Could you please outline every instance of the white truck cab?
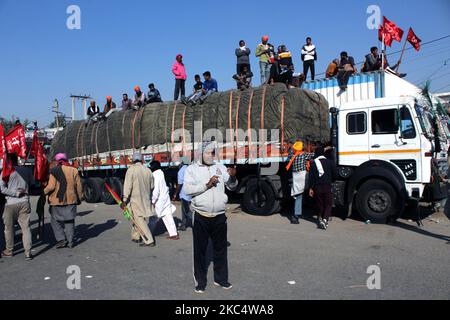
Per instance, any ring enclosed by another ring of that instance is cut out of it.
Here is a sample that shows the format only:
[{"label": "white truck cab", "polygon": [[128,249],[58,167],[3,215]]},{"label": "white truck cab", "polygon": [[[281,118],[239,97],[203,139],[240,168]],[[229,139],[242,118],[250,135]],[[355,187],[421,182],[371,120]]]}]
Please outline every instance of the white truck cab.
[{"label": "white truck cab", "polygon": [[421,198],[434,201],[447,197],[441,177],[447,173],[448,128],[439,117],[432,118],[433,108],[426,105],[426,101],[420,95],[420,89],[391,73],[379,72],[356,75],[350,78],[348,89],[344,93],[339,89],[336,79],[325,79],[305,83],[304,88],[318,92],[326,97],[330,105],[332,135],[331,140],[336,149],[335,156],[339,176],[335,186],[335,203],[348,207],[350,214],[354,206],[364,218],[377,222],[385,221],[389,218],[396,218],[401,215],[407,202],[414,200],[416,204]]}]

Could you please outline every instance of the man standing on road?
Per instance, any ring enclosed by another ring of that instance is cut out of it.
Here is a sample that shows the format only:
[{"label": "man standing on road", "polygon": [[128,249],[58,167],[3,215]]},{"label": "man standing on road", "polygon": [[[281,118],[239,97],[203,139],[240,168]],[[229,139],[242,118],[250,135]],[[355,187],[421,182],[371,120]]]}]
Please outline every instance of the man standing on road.
[{"label": "man standing on road", "polygon": [[[151,205],[151,200],[150,196],[154,184],[153,179],[153,175],[150,169],[143,165],[142,153],[137,152],[133,154],[132,159],[134,164],[128,168],[125,178],[123,196],[123,200],[125,204],[129,204],[130,209],[135,221],[139,228],[144,234],[146,239],[142,239],[144,243],[140,243],[140,246],[145,247],[155,247],[153,236],[148,226],[148,218],[154,215]],[[133,225],[131,234],[131,238],[133,242],[139,243],[142,237]]]},{"label": "man standing on road", "polygon": [[161,165],[159,161],[152,161],[150,165],[154,179],[154,188],[152,191],[152,203],[154,206],[158,218],[162,218],[163,221],[169,234],[167,239],[174,240],[180,240],[174,220],[173,215],[177,208],[171,203],[170,199],[169,190],[167,186],[165,178],[164,173],[161,168]]},{"label": "man standing on road", "polygon": [[211,238],[214,251],[214,284],[225,289],[231,289],[232,285],[228,281],[227,238],[227,218],[225,214],[228,199],[225,193],[225,187],[232,191],[236,189],[238,184],[236,177],[236,168],[231,168],[227,169],[223,164],[214,164],[217,157],[215,148],[212,143],[207,143],[203,145],[203,161],[191,165],[186,169],[183,186],[186,194],[192,197],[192,205],[194,213],[193,240],[195,293],[204,293],[207,283],[207,267],[206,254],[209,238]]},{"label": "man standing on road", "polygon": [[336,178],[336,168],[334,162],[325,157],[325,151],[323,147],[317,147],[315,151],[315,158],[311,166],[309,177],[310,195],[311,197],[315,197],[318,207],[320,211],[318,221],[318,226],[325,230],[328,228],[328,223],[330,219],[331,215],[333,201],[332,188],[332,184]]},{"label": "man standing on road", "polygon": [[181,160],[183,161],[182,165],[178,172],[177,177],[177,188],[173,197],[173,201],[175,201],[178,193],[181,201],[181,205],[182,221],[180,226],[178,230],[185,231],[188,226],[192,226],[192,213],[190,207],[192,198],[190,196],[186,195],[185,191],[183,187],[184,183],[184,178],[186,170],[189,164],[189,160],[185,157]]},{"label": "man standing on road", "polygon": [[17,221],[22,231],[22,241],[25,253],[26,260],[32,260],[31,249],[32,243],[32,239],[29,222],[31,210],[29,198],[29,187],[34,181],[33,174],[30,169],[18,165],[18,157],[14,154],[10,154],[8,155],[14,167],[14,171],[10,175],[7,184],[3,179],[3,174],[0,180],[0,192],[4,195],[6,200],[3,215],[4,229],[6,248],[2,253],[3,257],[12,257],[14,248],[14,227],[15,221]]},{"label": "man standing on road", "polygon": [[69,165],[67,154],[60,153],[55,156],[56,166],[51,169],[48,183],[43,192],[48,196],[48,201],[50,206],[51,222],[52,227],[57,243],[56,248],[58,249],[66,247],[73,248],[74,244],[75,224],[75,220],[77,213],[77,205],[81,204],[83,197],[83,192],[78,170]]}]

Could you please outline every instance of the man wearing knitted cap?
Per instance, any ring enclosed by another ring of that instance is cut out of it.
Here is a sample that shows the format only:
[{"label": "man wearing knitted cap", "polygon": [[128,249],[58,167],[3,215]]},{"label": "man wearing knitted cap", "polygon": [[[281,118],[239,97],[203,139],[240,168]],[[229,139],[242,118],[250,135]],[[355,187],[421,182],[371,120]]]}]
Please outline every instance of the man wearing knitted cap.
[{"label": "man wearing knitted cap", "polygon": [[227,239],[227,229],[226,204],[228,200],[227,196],[225,192],[225,187],[231,191],[235,190],[238,185],[235,168],[227,168],[221,164],[215,163],[218,157],[215,147],[212,143],[205,143],[203,147],[202,159],[191,165],[186,169],[183,187],[185,194],[192,197],[192,206],[194,214],[193,221],[194,276],[196,293],[204,293],[207,283],[207,267],[206,254],[209,238],[212,240],[214,252],[214,284],[225,289],[231,289],[232,287],[228,280]]},{"label": "man wearing knitted cap", "polygon": [[[151,170],[145,166],[143,164],[142,154],[135,152],[132,157],[134,164],[128,168],[125,178],[123,196],[123,200],[126,205],[128,203],[136,223],[144,234],[146,239],[142,239],[144,243],[140,243],[140,246],[147,247],[151,247],[155,246],[154,240],[148,225],[148,218],[154,215],[151,204],[150,194],[154,184]],[[131,235],[132,241],[139,243],[142,238],[133,225]]]},{"label": "man wearing knitted cap", "polygon": [[269,37],[267,36],[263,36],[262,39],[262,43],[257,46],[256,51],[256,57],[259,57],[259,61],[261,78],[261,85],[265,84],[269,79],[270,75],[271,53],[274,49],[273,46],[268,43]]},{"label": "man wearing knitted cap", "polygon": [[67,154],[60,153],[55,156],[56,165],[50,170],[50,178],[44,192],[48,196],[48,200],[50,207],[52,229],[57,242],[56,249],[67,247],[72,248],[74,244],[75,222],[75,218],[77,214],[77,207],[81,202],[83,198],[83,192],[80,178],[77,170],[69,165]]},{"label": "man wearing knitted cap", "polygon": [[141,90],[139,86],[135,86],[134,88],[135,94],[132,104],[133,109],[137,110],[144,106],[145,104],[145,99],[146,99],[145,95]]},{"label": "man wearing knitted cap", "polygon": [[181,98],[185,98],[185,82],[187,77],[186,74],[185,66],[182,60],[183,60],[183,56],[179,53],[176,57],[176,62],[173,64],[172,69],[172,73],[174,74],[175,78],[174,100],[175,101],[179,100],[180,90],[181,92]]}]

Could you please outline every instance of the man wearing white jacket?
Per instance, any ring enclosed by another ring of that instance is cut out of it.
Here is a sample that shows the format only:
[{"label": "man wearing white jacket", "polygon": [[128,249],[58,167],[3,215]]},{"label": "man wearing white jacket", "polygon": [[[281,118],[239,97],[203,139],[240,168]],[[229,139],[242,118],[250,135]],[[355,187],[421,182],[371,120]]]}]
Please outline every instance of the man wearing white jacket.
[{"label": "man wearing white jacket", "polygon": [[225,187],[232,191],[236,189],[238,184],[235,168],[227,168],[221,164],[215,164],[216,156],[216,152],[213,143],[203,145],[203,163],[198,162],[189,166],[185,173],[184,182],[183,186],[186,194],[192,196],[192,206],[194,214],[193,221],[194,276],[196,293],[204,293],[207,283],[207,267],[206,254],[209,238],[211,238],[214,251],[214,284],[225,289],[231,289],[232,287],[228,280],[227,241],[227,218],[225,214],[228,198],[225,192]]},{"label": "man wearing white jacket", "polygon": [[315,45],[312,44],[312,40],[309,36],[306,40],[307,44],[302,47],[301,54],[302,59],[304,67],[303,73],[306,81],[308,74],[308,69],[311,70],[311,80],[315,81],[315,61],[317,61],[317,54]]},{"label": "man wearing white jacket", "polygon": [[157,216],[162,219],[169,233],[168,239],[175,240],[179,240],[179,237],[176,226],[174,221],[173,214],[177,208],[171,203],[169,192],[165,179],[164,174],[158,161],[152,161],[150,165],[153,174],[154,182],[154,188],[152,191],[152,204],[154,205]]}]

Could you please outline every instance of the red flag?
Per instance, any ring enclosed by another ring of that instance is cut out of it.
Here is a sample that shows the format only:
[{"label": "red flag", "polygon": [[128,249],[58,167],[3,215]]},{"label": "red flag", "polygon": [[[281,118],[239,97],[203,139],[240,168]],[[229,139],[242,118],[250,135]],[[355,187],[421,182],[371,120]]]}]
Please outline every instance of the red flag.
[{"label": "red flag", "polygon": [[4,155],[5,155],[7,151],[6,152],[6,147],[4,133],[4,129],[1,123],[0,125],[0,159],[2,159]]},{"label": "red flag", "polygon": [[49,169],[47,157],[45,155],[43,144],[39,142],[37,134],[37,130],[34,130],[33,139],[32,145],[30,151],[30,155],[35,158],[34,171],[34,177],[36,181],[43,183],[47,181]]},{"label": "red flag", "polygon": [[410,28],[408,33],[407,40],[417,51],[419,51],[421,47],[421,39],[418,38],[414,32],[412,28]]},{"label": "red flag", "polygon": [[391,47],[393,40],[392,36],[389,34],[385,33],[383,26],[380,26],[379,29],[379,41],[382,42],[383,40],[383,34],[384,36],[384,42],[387,46]]},{"label": "red flag", "polygon": [[27,151],[26,144],[25,131],[21,123],[14,126],[14,127],[5,137],[6,148],[8,153],[12,153],[23,159],[27,158]]},{"label": "red flag", "polygon": [[2,167],[2,174],[1,174],[3,181],[8,182],[10,176],[15,170],[12,164],[11,160],[8,156],[6,152],[3,156],[2,161],[3,162]]},{"label": "red flag", "polygon": [[386,45],[391,46],[393,40],[400,42],[401,42],[402,36],[403,38],[404,31],[400,28],[393,22],[389,21],[386,17],[383,16],[383,24],[384,25],[380,26],[379,33],[379,37],[380,41],[382,41],[382,37],[384,34],[385,43]]}]

